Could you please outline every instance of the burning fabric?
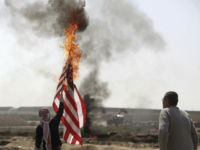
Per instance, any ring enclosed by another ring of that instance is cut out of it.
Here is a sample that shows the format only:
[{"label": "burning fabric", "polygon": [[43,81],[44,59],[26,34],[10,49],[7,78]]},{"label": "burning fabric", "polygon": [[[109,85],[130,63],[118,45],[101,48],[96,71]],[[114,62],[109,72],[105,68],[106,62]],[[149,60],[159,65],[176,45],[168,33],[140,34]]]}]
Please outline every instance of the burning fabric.
[{"label": "burning fabric", "polygon": [[[83,29],[84,19],[84,14],[82,13],[84,9],[82,9],[76,7],[80,5],[73,5],[74,1],[66,1],[50,0],[50,3],[56,3],[52,6],[60,7],[59,11],[61,11],[66,14],[67,12],[68,16],[68,17],[64,23],[63,21],[62,27],[67,27],[65,31],[66,41],[65,39],[65,44],[63,47],[65,50],[65,55],[66,59],[61,76],[60,75],[59,82],[57,88],[56,95],[53,102],[53,107],[56,113],[58,110],[59,102],[59,98],[61,94],[62,90],[63,91],[64,105],[64,113],[61,119],[64,125],[64,131],[63,136],[65,141],[72,144],[78,144],[82,145],[82,142],[80,128],[84,126],[86,117],[86,108],[84,103],[75,85],[74,86],[74,82],[78,77],[79,66],[82,52],[79,49],[79,45],[75,44],[76,40],[75,33],[76,30],[81,30]],[[71,4],[69,10],[67,10],[66,7],[69,2]],[[60,17],[62,18],[62,12]],[[78,4],[80,2],[82,1],[78,1]],[[70,13],[68,12],[70,9]],[[58,18],[56,19],[59,19],[59,15]]]}]

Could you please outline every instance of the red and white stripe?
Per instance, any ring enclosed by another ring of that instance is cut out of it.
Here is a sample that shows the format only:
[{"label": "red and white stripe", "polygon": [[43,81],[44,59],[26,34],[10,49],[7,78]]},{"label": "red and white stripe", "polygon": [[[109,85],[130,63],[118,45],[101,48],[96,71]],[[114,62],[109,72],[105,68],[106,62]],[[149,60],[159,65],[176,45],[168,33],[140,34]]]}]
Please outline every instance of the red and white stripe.
[{"label": "red and white stripe", "polygon": [[72,144],[78,144],[82,145],[82,141],[81,137],[80,128],[84,126],[86,118],[86,108],[84,102],[81,97],[75,85],[74,86],[74,92],[72,91],[70,87],[65,85],[64,83],[66,75],[66,70],[68,66],[68,62],[65,68],[64,68],[62,73],[57,87],[56,94],[53,103],[53,107],[56,114],[59,108],[59,98],[61,94],[62,88],[63,90],[63,97],[64,109],[64,113],[61,119],[64,125],[64,129],[63,136],[64,140]]}]

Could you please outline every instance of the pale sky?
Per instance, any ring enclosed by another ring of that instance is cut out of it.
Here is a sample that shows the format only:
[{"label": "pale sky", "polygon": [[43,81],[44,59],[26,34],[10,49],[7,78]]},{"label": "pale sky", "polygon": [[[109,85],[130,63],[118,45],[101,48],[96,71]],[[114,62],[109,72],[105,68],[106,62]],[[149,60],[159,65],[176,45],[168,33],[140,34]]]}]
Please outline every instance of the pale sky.
[{"label": "pale sky", "polygon": [[[127,0],[131,5],[135,6],[151,20],[154,30],[158,32],[166,42],[166,47],[162,50],[153,50],[147,47],[143,46],[137,51],[125,51],[119,54],[113,52],[113,57],[112,61],[101,63],[100,72],[100,80],[107,82],[111,95],[108,99],[103,102],[104,107],[146,108],[157,109],[162,109],[162,98],[166,91],[176,91],[179,95],[179,100],[178,107],[187,110],[200,110],[200,96],[199,92],[200,86],[200,31],[200,1],[196,0],[150,0]],[[26,28],[26,21],[20,18],[15,20],[16,28],[22,29],[22,32],[16,32],[10,25],[11,16],[8,9],[4,6],[4,0],[0,0],[0,53],[1,57],[0,62],[0,106],[11,106],[15,107],[26,106],[51,106],[57,84],[53,80],[53,76],[58,77],[61,72],[62,64],[64,60],[64,52],[60,47],[63,43],[63,39],[59,38],[39,38]],[[86,10],[90,18],[90,25],[95,17],[103,20],[99,5],[102,0],[86,0]],[[78,87],[87,73],[87,67],[83,62],[80,68],[80,76],[76,83]],[[127,35],[127,38],[132,38],[130,31],[121,26],[120,30]],[[102,23],[102,27],[98,29],[100,33],[104,28]],[[25,22],[24,26],[20,26],[20,22]],[[131,50],[135,48],[130,46],[127,48]],[[123,7],[119,9],[127,9]],[[129,39],[132,41],[136,39]]]}]

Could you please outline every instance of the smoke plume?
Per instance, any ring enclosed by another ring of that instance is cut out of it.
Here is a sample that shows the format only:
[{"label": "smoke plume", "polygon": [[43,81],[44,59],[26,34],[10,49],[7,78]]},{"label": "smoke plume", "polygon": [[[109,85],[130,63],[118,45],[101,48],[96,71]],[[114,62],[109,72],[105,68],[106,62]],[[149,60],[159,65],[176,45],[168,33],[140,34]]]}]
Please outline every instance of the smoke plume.
[{"label": "smoke plume", "polygon": [[108,83],[106,82],[102,82],[98,79],[99,69],[96,69],[92,70],[88,76],[87,75],[80,87],[81,91],[80,90],[81,94],[86,95],[88,94],[92,96],[96,99],[100,99],[99,100],[103,99],[107,99],[110,95],[110,91],[108,89]]},{"label": "smoke plume", "polygon": [[[16,20],[16,17],[23,18],[28,22],[32,30],[39,36],[43,36],[47,37],[52,36],[63,36],[64,34],[64,30],[68,27],[69,23],[76,23],[74,22],[75,20],[78,26],[77,32],[78,31],[83,31],[87,28],[88,24],[88,17],[86,13],[84,8],[85,6],[85,1],[81,0],[49,0],[47,4],[45,4],[41,1],[37,1],[33,3],[26,3],[19,7],[16,6],[14,0],[5,0],[5,4],[10,10],[10,12]],[[15,29],[17,27],[16,26],[13,22],[12,25]]]},{"label": "smoke plume", "polygon": [[[85,31],[83,32],[77,32],[77,36],[78,42],[83,53],[83,61],[80,65],[87,66],[88,72],[87,76],[82,82],[80,88],[80,93],[83,95],[88,95],[92,98],[96,99],[95,106],[101,105],[102,100],[108,99],[111,93],[108,89],[108,82],[102,82],[99,77],[101,69],[102,62],[106,62],[108,63],[116,60],[121,61],[121,54],[135,53],[141,49],[148,49],[157,52],[165,50],[166,43],[161,34],[155,30],[152,20],[144,13],[128,0],[90,0],[86,1],[91,5],[88,9],[90,20],[90,24],[85,8],[85,1],[79,0],[49,0],[47,4],[44,3],[38,0],[32,3],[27,2],[20,5],[14,0],[5,0],[5,4],[8,8],[12,17],[10,21],[10,25],[17,32],[26,32],[25,28],[28,30],[34,31],[35,35],[39,37],[62,37],[65,30],[69,22],[73,22],[74,19],[78,18],[78,31]],[[78,11],[73,12],[74,8]]]},{"label": "smoke plume", "polygon": [[84,95],[83,99],[85,103],[87,111],[86,118],[86,122],[84,128],[84,132],[88,134],[93,135],[91,128],[92,121],[93,117],[90,113],[96,109],[99,108],[101,108],[103,113],[103,110],[102,101],[107,99],[110,95],[111,92],[109,91],[107,82],[101,82],[98,77],[99,71],[98,67],[94,69],[93,68],[89,75],[85,78],[80,87],[80,92],[83,96]]},{"label": "smoke plume", "polygon": [[[143,48],[152,50],[156,52],[160,52],[164,51],[166,43],[161,34],[158,33],[154,28],[152,20],[148,16],[142,12],[135,6],[126,0],[109,0],[111,1],[102,0],[98,4],[99,8],[99,12],[100,16],[97,17],[90,14],[90,24],[86,30],[82,33],[78,33],[78,40],[81,48],[83,52],[83,61],[82,63],[90,68],[90,72],[86,78],[82,83],[80,92],[84,95],[88,94],[94,97],[102,97],[103,100],[106,100],[111,94],[108,89],[108,82],[101,83],[98,79],[102,61],[108,63],[114,61],[117,56],[118,61],[121,61],[121,55],[125,53],[134,53]],[[91,5],[96,3],[90,0]],[[99,82],[97,85],[97,81]],[[140,98],[139,101],[140,104]]]},{"label": "smoke plume", "polygon": [[86,120],[84,127],[84,133],[88,134],[87,135],[88,138],[90,136],[88,135],[93,135],[91,128],[92,120],[93,116],[90,115],[90,114],[93,110],[97,108],[97,102],[93,97],[92,99],[88,93],[87,95],[83,95],[85,96],[83,97],[86,108],[87,109]]}]

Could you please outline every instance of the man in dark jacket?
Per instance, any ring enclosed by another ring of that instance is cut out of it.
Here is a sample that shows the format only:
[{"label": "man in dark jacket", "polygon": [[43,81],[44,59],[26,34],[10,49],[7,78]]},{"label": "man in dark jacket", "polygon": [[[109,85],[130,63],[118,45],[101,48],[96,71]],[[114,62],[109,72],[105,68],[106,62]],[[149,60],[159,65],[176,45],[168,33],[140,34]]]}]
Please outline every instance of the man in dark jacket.
[{"label": "man in dark jacket", "polygon": [[62,142],[60,141],[59,134],[59,125],[61,118],[63,114],[63,110],[64,106],[63,104],[63,100],[62,93],[60,97],[60,102],[59,109],[56,115],[53,119],[50,119],[50,113],[48,109],[46,108],[41,108],[39,112],[40,122],[41,123],[36,129],[36,140],[35,147],[36,145],[36,150],[41,150],[40,147],[43,140],[43,150],[61,150]]}]

